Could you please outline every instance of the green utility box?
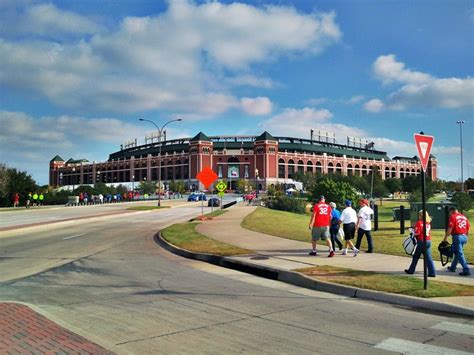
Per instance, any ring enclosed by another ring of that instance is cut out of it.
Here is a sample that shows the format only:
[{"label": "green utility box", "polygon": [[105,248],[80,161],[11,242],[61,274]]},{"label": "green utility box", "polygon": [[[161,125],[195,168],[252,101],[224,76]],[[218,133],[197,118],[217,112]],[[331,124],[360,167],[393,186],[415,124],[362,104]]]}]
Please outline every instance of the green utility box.
[{"label": "green utility box", "polygon": [[[426,203],[426,209],[428,213],[432,218],[431,227],[433,229],[446,229],[446,208],[453,207],[451,206],[457,207],[457,204],[450,202],[438,202],[434,203]],[[422,208],[422,202],[415,202],[410,204],[410,216],[411,224],[414,225],[418,219],[418,213]]]},{"label": "green utility box", "polygon": [[[393,208],[393,221],[400,221],[401,219],[401,211],[400,207],[396,207],[398,208]],[[410,209],[409,207],[405,207],[404,210],[404,220],[410,220]]]}]

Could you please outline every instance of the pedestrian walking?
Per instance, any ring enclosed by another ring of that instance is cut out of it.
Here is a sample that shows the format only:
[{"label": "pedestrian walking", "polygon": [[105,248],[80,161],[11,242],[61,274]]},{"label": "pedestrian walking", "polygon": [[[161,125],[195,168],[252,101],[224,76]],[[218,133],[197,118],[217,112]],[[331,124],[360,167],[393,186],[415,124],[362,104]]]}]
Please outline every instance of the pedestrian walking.
[{"label": "pedestrian walking", "polygon": [[40,207],[41,206],[43,205],[44,198],[44,194],[42,193],[40,193],[38,197]]},{"label": "pedestrian walking", "polygon": [[20,201],[20,197],[19,193],[15,193],[13,200],[13,206],[14,208],[18,208],[19,206]]},{"label": "pedestrian walking", "polygon": [[342,244],[340,240],[339,239],[338,234],[340,226],[339,225],[339,220],[341,213],[337,208],[337,206],[334,202],[330,202],[331,210],[332,208],[331,217],[331,222],[330,231],[331,243],[334,249],[335,249],[336,242],[340,251],[341,249],[342,251]]},{"label": "pedestrian walking", "polygon": [[33,195],[33,206],[37,206],[38,204],[38,195],[39,194],[35,193]]},{"label": "pedestrian walking", "polygon": [[469,220],[462,214],[458,211],[456,207],[450,207],[449,210],[450,217],[447,231],[443,240],[446,242],[450,234],[452,237],[452,243],[454,246],[454,256],[450,267],[447,267],[448,271],[455,272],[458,261],[460,263],[463,269],[459,274],[461,276],[467,276],[471,275],[469,267],[466,259],[465,258],[463,249],[468,240],[468,235],[470,227]]},{"label": "pedestrian walking", "polygon": [[[419,259],[423,252],[424,248],[423,220],[423,211],[419,211],[418,216],[418,220],[414,227],[413,226],[415,236],[417,241],[416,248],[412,258],[412,261],[408,269],[403,270],[408,274],[414,274]],[[436,273],[435,266],[432,258],[431,249],[431,218],[426,211],[426,251],[428,274],[429,277],[435,277]]]},{"label": "pedestrian walking", "polygon": [[89,197],[87,192],[84,192],[83,198],[84,204],[84,205],[88,205],[88,197]]},{"label": "pedestrian walking", "polygon": [[347,255],[348,246],[350,246],[353,251],[353,256],[356,257],[359,251],[353,244],[352,239],[354,239],[355,233],[355,228],[357,220],[357,215],[356,211],[352,207],[352,200],[346,200],[345,203],[346,208],[342,212],[340,217],[339,222],[343,227],[345,243],[345,248],[342,253],[342,255]]},{"label": "pedestrian walking", "polygon": [[316,244],[318,240],[326,241],[326,243],[329,248],[329,253],[328,257],[333,257],[335,254],[333,250],[332,245],[330,238],[330,233],[331,213],[332,211],[331,206],[325,203],[325,197],[321,196],[318,203],[313,208],[313,212],[310,220],[309,227],[311,231],[312,243],[312,251],[308,254],[312,256],[317,256]]},{"label": "pedestrian walking", "polygon": [[84,202],[84,196],[83,192],[80,192],[79,195],[79,205],[82,205]]},{"label": "pedestrian walking", "polygon": [[26,208],[30,208],[32,198],[32,194],[33,193],[29,192],[26,199]]},{"label": "pedestrian walking", "polygon": [[358,218],[356,226],[357,237],[356,248],[359,249],[362,241],[363,236],[365,235],[367,239],[368,247],[367,253],[373,253],[373,243],[371,233],[371,219],[374,212],[369,206],[369,201],[366,199],[361,199],[360,204],[361,208],[358,213]]}]

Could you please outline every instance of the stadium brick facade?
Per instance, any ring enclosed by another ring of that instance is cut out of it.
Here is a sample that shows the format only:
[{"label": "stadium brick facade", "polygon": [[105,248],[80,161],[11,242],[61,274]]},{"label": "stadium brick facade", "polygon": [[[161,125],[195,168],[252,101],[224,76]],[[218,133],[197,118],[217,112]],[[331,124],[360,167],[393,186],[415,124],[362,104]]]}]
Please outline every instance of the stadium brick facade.
[{"label": "stadium brick facade", "polygon": [[[165,185],[171,181],[184,181],[189,188],[200,188],[196,177],[197,173],[205,167],[209,166],[218,174],[219,178],[226,179],[234,189],[237,179],[258,179],[259,186],[263,189],[272,184],[290,182],[296,173],[310,172],[323,174],[366,175],[376,168],[384,179],[393,177],[400,178],[410,175],[420,175],[420,166],[417,157],[395,157],[391,159],[384,152],[365,147],[358,147],[292,137],[274,137],[267,132],[257,136],[207,136],[201,132],[194,137],[171,140],[162,142],[161,179]],[[158,180],[159,152],[159,142],[119,150],[111,154],[106,162],[92,162],[71,159],[65,162],[58,155],[50,161],[50,185],[54,186],[92,184],[99,181],[113,184]],[[437,179],[437,159],[431,156],[427,173],[433,180]]]}]

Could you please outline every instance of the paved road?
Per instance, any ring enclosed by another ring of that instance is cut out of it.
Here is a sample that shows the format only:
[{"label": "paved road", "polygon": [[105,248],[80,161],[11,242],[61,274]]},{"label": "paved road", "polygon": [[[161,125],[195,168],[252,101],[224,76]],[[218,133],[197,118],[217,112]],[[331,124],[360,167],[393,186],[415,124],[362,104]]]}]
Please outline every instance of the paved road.
[{"label": "paved road", "polygon": [[177,257],[159,248],[152,239],[153,233],[164,226],[179,220],[184,220],[199,212],[198,206],[149,212],[71,224],[68,229],[51,227],[24,231],[12,238],[0,233],[0,268],[3,281],[0,285],[0,301],[20,301],[35,305],[38,310],[63,326],[117,353],[312,353],[386,353],[387,349],[400,352],[427,350],[437,352],[472,351],[474,347],[474,320],[418,312],[387,305],[361,301],[304,289]]}]

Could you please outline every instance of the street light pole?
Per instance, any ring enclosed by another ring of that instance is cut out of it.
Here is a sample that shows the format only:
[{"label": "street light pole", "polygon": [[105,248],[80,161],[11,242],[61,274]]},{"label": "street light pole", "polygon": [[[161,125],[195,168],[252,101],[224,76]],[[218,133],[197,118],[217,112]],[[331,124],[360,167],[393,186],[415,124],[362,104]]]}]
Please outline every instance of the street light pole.
[{"label": "street light pole", "polygon": [[160,142],[159,147],[159,153],[158,184],[158,206],[161,206],[161,165],[162,156],[161,158],[162,148],[162,136],[165,126],[172,122],[179,122],[183,120],[181,118],[168,121],[160,128],[154,121],[146,119],[140,118],[139,117],[139,121],[144,121],[152,123],[157,129],[158,130]]},{"label": "street light pole", "polygon": [[73,193],[75,189],[75,167],[73,167],[72,170],[73,174],[72,176],[73,190],[72,189]]},{"label": "street light pole", "polygon": [[462,129],[462,125],[466,122],[463,120],[459,120],[455,122],[458,124],[459,124],[460,130],[460,139],[461,157],[461,191],[464,192],[464,186],[463,167],[463,148]]}]

